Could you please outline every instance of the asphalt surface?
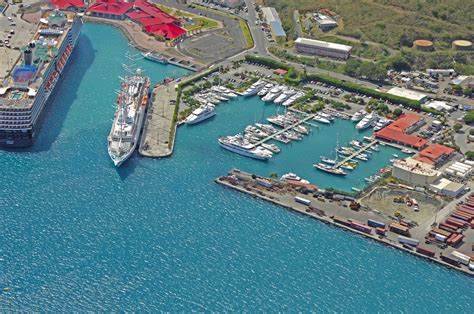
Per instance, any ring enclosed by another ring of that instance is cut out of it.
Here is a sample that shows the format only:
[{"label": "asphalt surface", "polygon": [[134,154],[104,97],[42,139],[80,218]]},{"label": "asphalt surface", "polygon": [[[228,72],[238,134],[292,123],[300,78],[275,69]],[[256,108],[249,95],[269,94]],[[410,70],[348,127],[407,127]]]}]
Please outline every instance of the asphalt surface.
[{"label": "asphalt surface", "polygon": [[254,6],[255,0],[245,0],[246,5],[249,11],[245,14],[243,14],[244,19],[246,19],[252,34],[254,40],[255,46],[251,51],[255,51],[260,55],[265,56],[269,56],[267,50],[269,43],[264,32],[262,31],[260,26],[256,25],[257,18],[257,14]]}]

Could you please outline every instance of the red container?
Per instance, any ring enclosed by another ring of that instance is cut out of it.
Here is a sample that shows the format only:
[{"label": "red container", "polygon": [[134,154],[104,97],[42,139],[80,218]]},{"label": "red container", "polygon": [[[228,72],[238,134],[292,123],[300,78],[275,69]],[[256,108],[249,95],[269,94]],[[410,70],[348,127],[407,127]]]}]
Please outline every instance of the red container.
[{"label": "red container", "polygon": [[440,229],[453,233],[454,233],[458,230],[457,229],[456,227],[452,227],[444,223],[440,223],[439,226]]},{"label": "red container", "polygon": [[447,239],[446,243],[449,245],[451,245],[451,244],[456,237],[457,239],[458,234],[453,234]]},{"label": "red container", "polygon": [[451,245],[453,246],[457,246],[462,240],[464,237],[463,235],[459,234],[458,234],[452,241]]},{"label": "red container", "polygon": [[350,223],[344,219],[336,216],[334,216],[333,219],[333,221],[342,225],[349,226],[350,226]]},{"label": "red container", "polygon": [[351,227],[355,229],[363,232],[369,234],[371,234],[372,228],[365,225],[353,222],[350,223]]},{"label": "red container", "polygon": [[464,213],[468,215],[474,216],[474,211],[463,209],[465,208],[459,208],[456,210],[460,210],[459,211]]},{"label": "red container", "polygon": [[378,227],[375,229],[377,234],[381,235],[385,235],[385,231],[386,231],[384,228]]},{"label": "red container", "polygon": [[416,252],[418,252],[418,253],[432,257],[436,256],[435,255],[435,251],[431,250],[431,249],[419,246],[416,247]]},{"label": "red container", "polygon": [[467,222],[471,220],[472,219],[467,218],[463,216],[457,215],[456,213],[452,213],[451,216],[454,218],[465,221]]},{"label": "red container", "polygon": [[473,218],[469,215],[458,210],[457,209],[454,213],[453,211],[453,214],[466,218],[469,220]]},{"label": "red container", "polygon": [[462,228],[467,224],[464,222],[462,222],[449,217],[446,220],[446,222],[452,225],[457,226],[459,227],[457,228]]}]

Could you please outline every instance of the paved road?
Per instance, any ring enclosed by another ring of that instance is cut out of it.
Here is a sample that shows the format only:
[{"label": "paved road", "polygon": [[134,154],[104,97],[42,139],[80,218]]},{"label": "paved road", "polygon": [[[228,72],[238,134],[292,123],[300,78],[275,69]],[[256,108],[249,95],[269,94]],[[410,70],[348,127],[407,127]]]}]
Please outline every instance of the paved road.
[{"label": "paved road", "polygon": [[269,44],[265,34],[261,29],[261,27],[255,24],[257,18],[257,14],[255,10],[254,4],[255,0],[245,0],[246,5],[248,9],[248,13],[243,15],[245,19],[246,19],[251,31],[254,40],[255,46],[252,50],[257,52],[259,54],[264,56],[268,56],[267,48]]}]

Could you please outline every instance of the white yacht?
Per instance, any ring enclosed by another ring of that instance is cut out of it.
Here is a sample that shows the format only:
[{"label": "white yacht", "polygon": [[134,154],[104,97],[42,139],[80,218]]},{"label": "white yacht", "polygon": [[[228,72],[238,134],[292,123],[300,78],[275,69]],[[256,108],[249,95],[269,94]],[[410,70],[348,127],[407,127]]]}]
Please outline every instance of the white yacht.
[{"label": "white yacht", "polygon": [[284,106],[289,106],[295,102],[298,99],[304,96],[305,94],[302,92],[300,91],[295,94],[291,96],[281,104]]},{"label": "white yacht", "polygon": [[330,124],[331,122],[331,121],[319,115],[317,115],[312,119],[318,122],[326,124]]},{"label": "white yacht", "polygon": [[280,148],[277,145],[273,144],[262,143],[261,146],[266,149],[274,153],[278,153],[280,152]]},{"label": "white yacht", "polygon": [[392,120],[384,118],[381,118],[375,125],[373,129],[376,131],[380,130],[385,127],[389,125],[389,124],[393,122]]},{"label": "white yacht", "polygon": [[295,94],[295,91],[291,89],[287,90],[284,90],[274,101],[275,104],[280,104],[282,103],[290,97]]},{"label": "white yacht", "polygon": [[265,85],[265,81],[259,80],[251,85],[251,86],[244,91],[242,95],[245,97],[247,97],[255,95],[263,89]]},{"label": "white yacht", "polygon": [[216,114],[214,110],[215,109],[214,105],[210,104],[208,104],[200,107],[194,110],[184,121],[187,124],[191,125],[196,124],[212,117]]},{"label": "white yacht", "polygon": [[275,99],[280,95],[282,89],[280,86],[276,86],[271,89],[266,96],[261,99],[266,102],[271,102]]},{"label": "white yacht", "polygon": [[323,162],[331,165],[335,165],[337,162],[337,160],[330,159],[324,156],[320,156],[320,158]]},{"label": "white yacht", "polygon": [[218,142],[221,147],[227,150],[238,154],[243,156],[248,157],[259,160],[267,160],[272,157],[272,153],[268,150],[257,147],[251,144],[244,140],[242,136],[238,135],[232,136],[222,137],[218,139]]},{"label": "white yacht", "polygon": [[321,111],[318,115],[322,117],[323,118],[328,119],[326,120],[332,121],[336,118],[330,114],[322,112]]},{"label": "white yacht", "polygon": [[264,86],[257,94],[257,95],[262,97],[266,95],[273,87],[274,85],[270,83],[269,83],[265,85]]},{"label": "white yacht", "polygon": [[378,115],[377,117],[376,113],[372,112],[364,117],[362,120],[357,123],[356,128],[356,129],[363,130],[368,128],[372,126],[378,119]]},{"label": "white yacht", "polygon": [[358,111],[351,117],[351,121],[356,122],[358,122],[364,118],[367,114],[368,113],[364,110],[360,110]]}]

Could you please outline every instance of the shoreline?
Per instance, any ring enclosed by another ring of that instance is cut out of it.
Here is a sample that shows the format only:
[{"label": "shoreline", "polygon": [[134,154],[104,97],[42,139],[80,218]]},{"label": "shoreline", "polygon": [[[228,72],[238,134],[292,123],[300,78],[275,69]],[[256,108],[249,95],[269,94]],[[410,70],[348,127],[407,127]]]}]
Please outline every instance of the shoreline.
[{"label": "shoreline", "polygon": [[474,277],[474,272],[469,271],[459,267],[454,266],[443,261],[408,249],[404,247],[400,244],[392,241],[386,238],[380,238],[379,236],[365,233],[333,221],[330,217],[316,214],[312,212],[309,208],[305,209],[299,208],[295,205],[304,206],[296,203],[293,206],[277,199],[268,197],[262,193],[257,193],[249,189],[246,189],[240,186],[231,184],[231,183],[221,179],[223,177],[219,177],[214,180],[215,183],[248,195],[252,196],[285,208],[291,211],[308,216],[326,224],[331,225],[362,236],[377,242],[413,255],[449,268],[460,272],[471,277]]}]

